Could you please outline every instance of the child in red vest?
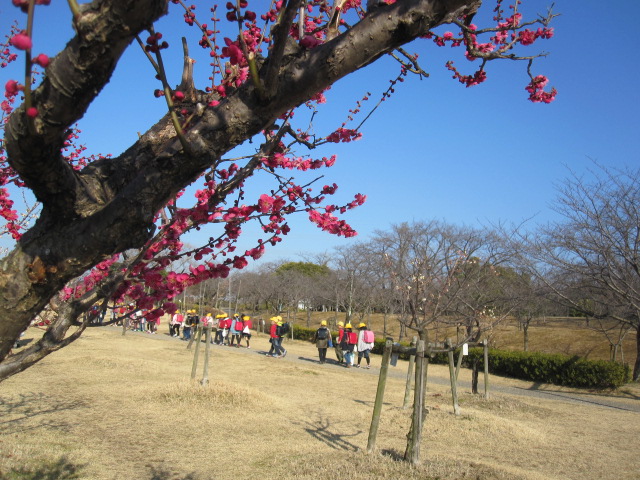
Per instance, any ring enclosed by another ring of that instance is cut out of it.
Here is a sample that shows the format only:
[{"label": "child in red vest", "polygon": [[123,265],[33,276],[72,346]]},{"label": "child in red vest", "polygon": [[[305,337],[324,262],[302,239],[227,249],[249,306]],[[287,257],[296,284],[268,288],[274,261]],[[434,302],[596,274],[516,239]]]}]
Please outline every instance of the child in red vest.
[{"label": "child in red vest", "polygon": [[357,343],[358,338],[356,333],[352,331],[352,326],[350,323],[346,323],[340,344],[344,356],[344,360],[347,368],[351,368],[353,364],[353,359],[354,349]]},{"label": "child in red vest", "polygon": [[344,361],[344,356],[341,349],[340,345],[344,331],[344,324],[341,320],[338,324],[338,334],[336,338],[336,342],[334,344],[334,348],[336,355],[338,361],[341,365]]},{"label": "child in red vest", "polygon": [[248,315],[244,315],[241,317],[243,322],[242,336],[246,341],[246,348],[250,348],[250,340],[252,335],[251,333],[252,323],[251,319]]}]

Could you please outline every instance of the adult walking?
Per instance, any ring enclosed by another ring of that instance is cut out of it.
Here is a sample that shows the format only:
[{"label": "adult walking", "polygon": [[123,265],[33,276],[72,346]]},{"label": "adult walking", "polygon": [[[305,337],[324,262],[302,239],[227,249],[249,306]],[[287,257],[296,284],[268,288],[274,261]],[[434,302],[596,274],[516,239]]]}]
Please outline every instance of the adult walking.
[{"label": "adult walking", "polygon": [[314,334],[312,341],[315,343],[318,350],[319,357],[319,361],[322,365],[326,362],[326,358],[327,350],[329,346],[332,342],[332,338],[331,333],[327,327],[327,323],[324,319],[322,322],[321,320],[321,325]]}]

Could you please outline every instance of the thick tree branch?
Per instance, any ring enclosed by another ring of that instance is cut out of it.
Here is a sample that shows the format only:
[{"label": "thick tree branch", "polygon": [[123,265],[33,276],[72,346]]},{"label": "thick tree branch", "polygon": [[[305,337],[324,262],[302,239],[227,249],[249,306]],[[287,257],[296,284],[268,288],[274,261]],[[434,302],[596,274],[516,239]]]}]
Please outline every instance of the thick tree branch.
[{"label": "thick tree branch", "polygon": [[107,200],[101,195],[99,186],[88,178],[80,179],[61,155],[68,129],[83,116],[89,105],[108,82],[122,54],[133,38],[166,11],[167,0],[143,0],[132,2],[105,0],[83,5],[80,16],[75,18],[74,24],[78,33],[51,62],[42,83],[32,95],[32,102],[38,109],[39,114],[35,121],[36,132],[32,133],[27,127],[24,105],[17,109],[11,117],[5,129],[6,145],[10,164],[19,174],[45,208],[64,218],[72,218],[97,208],[89,205],[102,203]]}]

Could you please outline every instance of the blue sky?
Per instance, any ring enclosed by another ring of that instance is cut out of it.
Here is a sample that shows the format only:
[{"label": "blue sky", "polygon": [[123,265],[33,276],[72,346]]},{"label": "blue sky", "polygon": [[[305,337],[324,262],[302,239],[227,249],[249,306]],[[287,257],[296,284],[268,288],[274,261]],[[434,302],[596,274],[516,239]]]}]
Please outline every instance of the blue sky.
[{"label": "blue sky", "polygon": [[[474,65],[463,59],[460,49],[440,48],[425,40],[408,48],[420,52],[422,67],[432,75],[428,79],[409,78],[364,126],[362,141],[322,149],[317,155],[339,154],[336,166],[326,170],[319,186],[336,182],[340,186],[337,203],[347,202],[357,193],[367,194],[367,203],[344,217],[360,232],[356,240],[365,240],[374,230],[387,228],[392,223],[436,218],[457,224],[518,223],[533,216],[532,224],[553,219],[554,184],[566,177],[571,169],[579,173],[591,167],[593,159],[608,167],[640,166],[638,142],[640,97],[637,85],[640,61],[637,40],[640,1],[626,0],[614,2],[561,0],[555,2],[554,39],[539,42],[522,53],[549,52],[549,56],[536,60],[532,73],[546,75],[559,92],[556,101],[549,105],[529,103],[524,87],[528,82],[525,64],[507,61],[495,62],[487,67],[488,81],[470,89],[453,80],[443,64],[450,58],[466,73],[472,73]],[[120,153],[163,114],[163,103],[153,98],[153,72],[136,45],[132,45],[119,65],[112,80],[81,121],[82,139],[92,153]],[[336,84],[326,95],[328,100],[314,123],[318,133],[326,134],[337,127],[366,91],[371,91],[371,106],[398,72],[397,66],[387,58]],[[299,260],[298,253],[322,252],[355,241],[324,234],[301,215],[291,222],[293,232],[263,258],[267,261]],[[53,0],[51,6],[37,9],[34,53],[55,54],[70,37],[67,2]],[[190,35],[191,54],[198,50],[196,31],[186,29],[180,14],[161,21],[156,28],[173,47],[166,57],[172,84],[178,84],[181,66],[180,35]],[[6,1],[0,7],[0,30],[5,31],[13,17],[24,23],[24,17]],[[525,18],[546,11],[547,1],[525,0]],[[203,85],[208,75],[206,57],[196,64],[197,84]],[[249,186],[247,200],[261,192],[264,184]],[[2,85],[17,72],[0,70]],[[208,2],[194,1],[205,14]],[[485,2],[484,11],[491,13],[491,2]]]}]

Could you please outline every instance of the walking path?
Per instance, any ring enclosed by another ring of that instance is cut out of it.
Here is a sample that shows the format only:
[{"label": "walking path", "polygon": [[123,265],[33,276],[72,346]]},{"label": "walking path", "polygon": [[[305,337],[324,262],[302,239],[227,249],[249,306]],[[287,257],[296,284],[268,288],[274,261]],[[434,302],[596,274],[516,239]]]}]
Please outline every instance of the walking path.
[{"label": "walking path", "polygon": [[[625,394],[618,392],[613,393],[583,390],[511,379],[492,375],[490,381],[490,390],[488,394],[497,393],[515,396],[528,397],[560,401],[582,405],[587,405],[609,409],[614,409],[640,413],[640,386],[634,385],[624,388]],[[310,342],[286,340],[284,347],[290,346],[295,353],[273,361],[280,361],[304,363],[318,363],[317,356],[317,350]],[[433,366],[429,370],[427,384],[450,385],[448,369],[444,370],[438,366]],[[254,355],[263,355],[267,353],[264,349],[266,340],[266,334],[257,334],[252,340],[253,349],[240,348],[236,351]],[[380,356],[372,355],[372,369],[350,369],[355,374],[365,374],[378,377]],[[160,332],[155,335],[150,335],[140,332],[128,331],[127,335],[138,335],[157,340],[181,342],[179,338],[170,337],[166,332]],[[396,378],[406,378],[407,364],[403,361],[399,361],[396,367],[390,366],[389,375]],[[471,382],[463,378],[458,381],[458,388],[471,391]],[[332,359],[327,359],[326,367],[344,368]],[[469,369],[463,369],[459,375],[471,377]],[[479,390],[484,390],[482,375],[480,375]],[[332,356],[332,350],[327,355]]]}]

